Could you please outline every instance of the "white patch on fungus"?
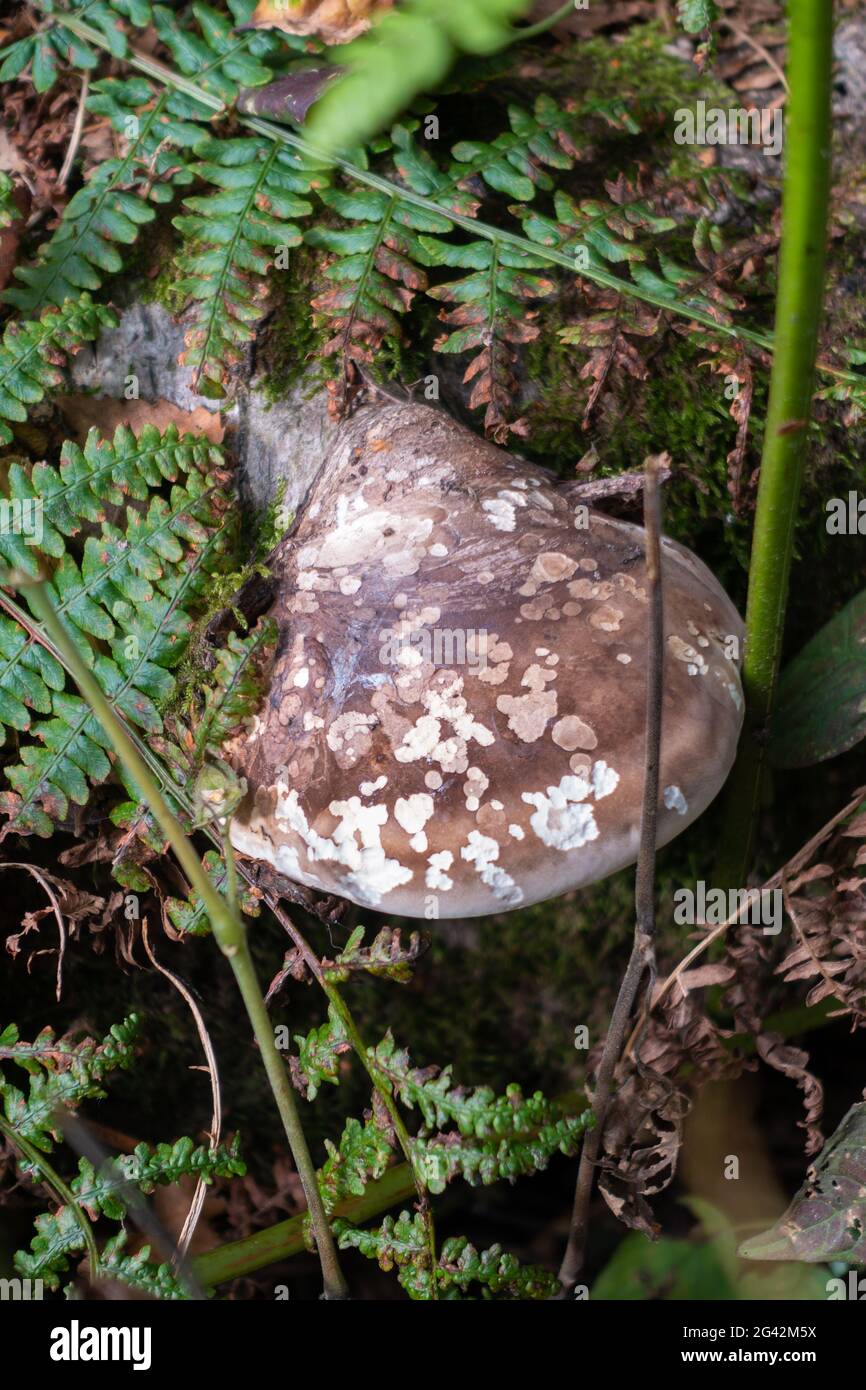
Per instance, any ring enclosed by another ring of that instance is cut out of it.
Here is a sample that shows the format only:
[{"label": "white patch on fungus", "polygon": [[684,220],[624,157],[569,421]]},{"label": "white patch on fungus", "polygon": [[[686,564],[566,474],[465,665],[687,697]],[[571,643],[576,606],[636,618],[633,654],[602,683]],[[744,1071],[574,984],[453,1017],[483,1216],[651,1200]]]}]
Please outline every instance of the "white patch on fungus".
[{"label": "white patch on fungus", "polygon": [[536,664],[531,664],[524,674],[521,684],[529,688],[529,694],[518,696],[504,694],[497,698],[497,709],[508,716],[508,726],[523,742],[534,742],[542,736],[548,723],[557,714],[557,696],[555,691],[545,691],[545,683],[556,678],[556,671],[547,670]]},{"label": "white patch on fungus", "polygon": [[709,667],[701,653],[694,647],[686,643],[679,637],[671,634],[668,638],[668,645],[675,659],[685,663],[687,667],[687,671],[690,676],[707,674]]},{"label": "white patch on fungus", "polygon": [[423,715],[416,722],[403,736],[401,744],[393,750],[397,762],[407,763],[425,757],[431,756],[440,742],[441,725],[439,720],[429,715]]},{"label": "white patch on fungus", "polygon": [[434,806],[432,797],[427,793],[415,793],[406,798],[397,798],[394,807],[394,815],[397,822],[409,835],[413,835],[423,830],[424,826],[433,814]]},{"label": "white patch on fungus", "polygon": [[563,851],[581,847],[599,835],[592,808],[584,801],[591,787],[581,778],[568,775],[562,778],[558,787],[549,786],[546,793],[538,792],[522,793],[522,800],[536,808],[530,818],[530,825],[540,840],[548,847]]},{"label": "white patch on fungus", "polygon": [[580,775],[566,775],[561,779],[558,787],[548,786],[546,793],[539,792],[523,793],[522,800],[536,808],[530,819],[530,825],[544,844],[562,851],[578,848],[598,837],[599,833],[591,805],[587,805],[586,798],[592,793],[597,801],[612,793],[620,780],[619,775],[603,761],[596,761],[588,777]]},{"label": "white patch on fungus", "polygon": [[576,715],[566,715],[557,721],[551,732],[552,741],[566,751],[573,752],[576,748],[592,750],[597,746],[597,737],[593,729]]},{"label": "white patch on fungus", "polygon": [[336,718],[329,727],[326,736],[328,746],[334,754],[340,768],[347,769],[352,767],[369,751],[371,744],[370,727],[377,723],[376,716],[356,711],[347,711]]},{"label": "white patch on fungus", "polygon": [[366,781],[361,783],[359,789],[362,796],[368,797],[383,789],[388,784],[388,776],[382,775],[374,781]]},{"label": "white patch on fungus", "polygon": [[495,863],[499,856],[500,846],[498,842],[476,830],[469,831],[468,843],[461,848],[461,858],[474,865],[481,879],[492,891],[497,899],[510,908],[522,902],[523,895],[511,876],[500,866]]},{"label": "white patch on fungus", "polygon": [[444,850],[433,854],[429,858],[425,881],[428,888],[432,890],[447,891],[453,887],[453,880],[444,872],[452,866],[454,856],[450,850]]},{"label": "white patch on fungus", "polygon": [[490,785],[488,777],[478,767],[472,766],[467,769],[467,778],[463,787],[467,808],[471,813],[479,810],[480,799]]},{"label": "white patch on fungus", "polygon": [[613,793],[620,780],[619,774],[603,761],[596,761],[592,769],[592,785],[596,801],[600,800]]},{"label": "white patch on fungus", "polygon": [[680,788],[676,785],[670,785],[664,789],[663,797],[665,807],[669,810],[675,810],[681,815],[685,815],[688,810],[688,804]]},{"label": "white patch on fungus", "polygon": [[310,861],[332,861],[347,868],[349,872],[341,882],[341,887],[355,894],[364,905],[376,907],[384,895],[413,878],[412,871],[397,860],[387,858],[381,842],[381,828],[388,820],[388,811],[384,805],[364,806],[359,797],[330,802],[329,811],[339,822],[331,837],[324,837],[308,824],[306,816],[298,801],[297,789],[288,791],[284,783],[278,783],[277,788],[276,822],[295,832],[304,843]]}]

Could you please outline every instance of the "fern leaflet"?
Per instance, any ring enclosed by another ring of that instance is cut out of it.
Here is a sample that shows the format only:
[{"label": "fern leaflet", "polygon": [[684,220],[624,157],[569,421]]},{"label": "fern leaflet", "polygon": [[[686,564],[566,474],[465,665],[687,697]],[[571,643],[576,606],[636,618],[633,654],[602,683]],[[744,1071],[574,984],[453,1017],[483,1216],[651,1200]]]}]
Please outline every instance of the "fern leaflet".
[{"label": "fern leaflet", "polygon": [[[0,554],[11,565],[33,576],[48,566],[53,602],[110,700],[131,723],[152,733],[163,727],[159,709],[175,691],[173,671],[182,657],[194,622],[188,611],[214,569],[221,564],[231,535],[223,523],[229,502],[218,486],[220,454],[214,447],[180,439],[173,426],[162,436],[153,426],[143,430],[139,439],[121,426],[110,443],[92,431],[83,450],[67,442],[58,468],[37,464],[30,472],[15,463],[9,473],[10,501],[39,509],[42,531],[38,546],[28,545],[26,536],[13,531],[0,535]],[[0,795],[0,807],[13,817],[16,828],[50,834],[53,820],[67,814],[69,799],[83,805],[91,784],[105,779],[110,771],[103,731],[80,696],[52,689],[50,718],[38,720],[34,730],[41,743],[22,746],[19,763],[5,770],[14,791]],[[168,499],[152,494],[145,509],[127,506],[124,526],[105,519],[102,500],[119,505],[127,493],[141,499],[167,478],[174,482]],[[17,666],[19,687],[33,692],[32,709],[46,700],[30,664]],[[67,542],[87,522],[99,521],[98,533],[86,535],[80,563],[68,549]]]},{"label": "fern leaflet", "polygon": [[83,294],[80,298],[67,300],[60,309],[48,308],[37,321],[26,320],[6,325],[0,345],[0,445],[10,443],[14,435],[5,422],[25,423],[27,419],[27,407],[40,403],[48,391],[62,382],[62,375],[59,369],[65,354],[73,352],[84,342],[94,340],[103,328],[116,327],[117,319],[111,310],[93,303],[89,295]]},{"label": "fern leaflet", "polygon": [[308,161],[276,144],[265,148],[259,139],[248,139],[202,141],[195,149],[201,161],[192,171],[219,189],[217,193],[185,199],[185,205],[193,215],[174,218],[174,226],[192,241],[181,257],[179,289],[200,304],[198,317],[187,335],[184,362],[196,366],[211,394],[219,394],[227,377],[227,367],[241,359],[239,349],[253,337],[253,326],[263,314],[267,273],[281,249],[299,245],[302,236],[293,219],[310,215],[313,205],[303,196],[322,178]]}]

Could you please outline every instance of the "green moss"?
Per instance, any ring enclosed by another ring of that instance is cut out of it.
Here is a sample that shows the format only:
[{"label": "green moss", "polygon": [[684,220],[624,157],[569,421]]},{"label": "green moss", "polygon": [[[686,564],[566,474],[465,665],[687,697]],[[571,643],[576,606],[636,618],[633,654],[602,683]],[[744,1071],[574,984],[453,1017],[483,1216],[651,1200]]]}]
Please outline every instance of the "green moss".
[{"label": "green moss", "polygon": [[329,374],[330,363],[319,354],[324,341],[322,333],[313,327],[310,302],[323,287],[317,258],[309,248],[302,246],[293,251],[288,269],[270,276],[271,310],[257,337],[258,387],[270,403],[282,399],[298,381],[308,382],[311,394],[323,385]]},{"label": "green moss", "polygon": [[172,207],[159,209],[156,221],[148,226],[147,234],[138,238],[127,271],[136,282],[136,296],[144,303],[159,303],[173,318],[178,318],[186,306],[186,296],[178,290],[178,274],[175,259],[179,245],[179,237],[171,224]]},{"label": "green moss", "polygon": [[627,32],[614,40],[598,37],[575,45],[581,66],[589,74],[584,96],[596,102],[623,101],[631,109],[646,114],[668,111],[700,96],[710,100],[730,98],[732,90],[706,72],[702,74],[690,63],[669,52],[670,36],[656,23],[632,26]]}]

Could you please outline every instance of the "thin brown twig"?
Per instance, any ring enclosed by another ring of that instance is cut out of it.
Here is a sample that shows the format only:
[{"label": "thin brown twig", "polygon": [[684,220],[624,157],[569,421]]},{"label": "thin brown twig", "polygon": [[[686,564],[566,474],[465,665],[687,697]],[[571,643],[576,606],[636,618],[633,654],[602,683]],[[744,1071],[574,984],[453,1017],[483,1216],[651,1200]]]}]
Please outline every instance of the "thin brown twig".
[{"label": "thin brown twig", "polygon": [[765,46],[756,40],[741,26],[727,18],[720,18],[718,22],[721,26],[726,28],[731,32],[743,43],[749,47],[763,59],[778,78],[787,93],[790,89],[785,72]]},{"label": "thin brown twig", "polygon": [[[142,923],[142,939],[145,951],[155,969],[166,978],[182,997],[192,1013],[207,1064],[205,1069],[209,1075],[212,1097],[212,1118],[208,1137],[212,1148],[216,1149],[220,1141],[222,1126],[221,1091],[216,1056],[202,1013],[191,992],[182,979],[159,961],[149,939],[148,922],[146,916]],[[207,1182],[200,1175],[177,1244],[177,1258],[181,1260],[186,1256],[200,1218],[207,1190]]]},{"label": "thin brown twig", "polygon": [[80,96],[70,140],[58,178],[57,183],[58,189],[64,189],[72,169],[78,150],[82,134],[87,100],[89,91],[89,74],[85,71],[83,75]]},{"label": "thin brown twig", "polygon": [[661,496],[658,473],[670,462],[667,454],[645,460],[644,508],[646,575],[649,592],[646,706],[645,767],[641,819],[640,842],[635,883],[635,930],[631,954],[619,990],[598,1068],[593,1102],[594,1126],[584,1138],[578,1170],[569,1239],[559,1274],[562,1298],[572,1291],[584,1266],[590,1200],[608,1111],[613,1094],[616,1072],[638,991],[647,971],[652,982],[655,971],[655,921],[654,888],[660,769],[664,660],[664,616],[661,553]]}]

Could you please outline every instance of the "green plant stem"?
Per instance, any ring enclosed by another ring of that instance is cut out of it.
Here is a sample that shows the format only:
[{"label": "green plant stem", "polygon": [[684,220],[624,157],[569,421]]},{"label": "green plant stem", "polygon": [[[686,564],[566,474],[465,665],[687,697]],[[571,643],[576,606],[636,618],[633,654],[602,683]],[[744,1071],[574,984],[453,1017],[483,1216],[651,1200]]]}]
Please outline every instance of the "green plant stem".
[{"label": "green plant stem", "polygon": [[510,44],[514,44],[535,38],[545,33],[574,14],[575,10],[574,0],[567,0],[560,8],[543,19],[532,25],[517,29]]},{"label": "green plant stem", "polygon": [[242,919],[232,913],[225,899],[213,886],[193,846],[164,799],[158,785],[92,673],[87,668],[55,612],[44,583],[36,583],[31,588],[31,606],[109,738],[118,758],[151,810],[191,884],[205,905],[217,943],[229,962],[242,995],[289,1144],[304,1189],[323,1274],[324,1296],[329,1299],[346,1299],[348,1293],[316,1179],[316,1174],[294,1097],[261,994]]},{"label": "green plant stem", "polygon": [[240,916],[237,867],[233,847],[231,843],[229,827],[227,823],[222,840],[222,852],[226,867],[226,897],[235,918]]},{"label": "green plant stem", "polygon": [[786,115],[781,239],[774,338],[775,345],[750,562],[743,675],[747,721],[727,796],[726,838],[723,844],[719,882],[745,884],[750,861],[780,663],[796,521],[807,448],[819,329],[822,315],[831,161],[832,0],[790,0],[788,8],[789,36],[787,68],[790,92]]},{"label": "green plant stem", "polygon": [[0,1115],[0,1133],[4,1134],[11,1145],[19,1150],[36,1169],[36,1180],[44,1181],[69,1208],[81,1230],[88,1253],[91,1282],[95,1283],[98,1277],[99,1253],[91,1224],[85,1212],[69,1187],[47,1160],[42,1152]]},{"label": "green plant stem", "polygon": [[[327,154],[284,126],[237,111],[187,78],[147,55],[131,47],[123,61],[163,84],[173,86],[218,115],[231,115],[243,125],[270,140],[278,140],[300,153],[325,164],[332,164],[355,181],[423,210],[434,213],[475,236],[509,245],[523,252],[576,273],[574,256],[532,241],[505,228],[498,228],[456,212],[354,163],[351,159]],[[749,343],[771,354],[774,349],[773,336],[752,329],[718,323],[711,315],[689,305],[642,288],[598,267],[580,267],[580,277],[703,326],[736,342]],[[97,47],[108,51],[106,36],[75,17],[51,15],[54,20]],[[837,381],[863,386],[864,376],[820,362],[820,370]],[[40,0],[30,0],[37,9],[41,9]]]}]

